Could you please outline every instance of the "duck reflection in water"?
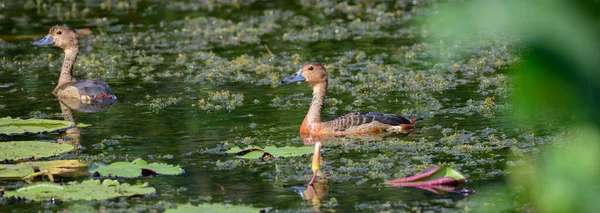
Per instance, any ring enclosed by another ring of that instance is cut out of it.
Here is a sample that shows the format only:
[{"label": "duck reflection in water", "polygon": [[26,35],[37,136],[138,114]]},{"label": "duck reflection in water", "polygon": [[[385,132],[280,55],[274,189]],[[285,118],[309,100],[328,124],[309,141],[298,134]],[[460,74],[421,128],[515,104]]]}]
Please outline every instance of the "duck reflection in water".
[{"label": "duck reflection in water", "polygon": [[[62,98],[58,97],[58,102],[60,106],[62,116],[64,120],[72,122],[77,125],[77,122],[74,116],[74,111],[82,112],[87,113],[94,113],[103,111],[107,109],[111,104],[104,105],[100,104],[88,104],[84,103],[77,99],[67,98]],[[80,130],[77,126],[73,126],[75,127],[69,129],[62,135],[57,139],[58,143],[63,143],[70,144],[76,147],[80,144],[80,140],[81,136],[80,134]]]},{"label": "duck reflection in water", "polygon": [[322,203],[327,197],[329,190],[329,181],[328,176],[326,171],[318,170],[318,176],[322,178],[315,180],[311,185],[307,185],[293,186],[286,189],[291,190],[299,194],[302,199],[308,201],[314,209],[315,211],[320,212]]},{"label": "duck reflection in water", "polygon": [[321,147],[325,144],[338,144],[354,142],[364,142],[379,141],[383,139],[383,137],[391,134],[405,136],[416,134],[412,130],[408,130],[403,132],[379,132],[365,133],[358,135],[324,135],[305,133],[300,133],[300,137],[305,145],[314,145],[315,149],[312,158],[311,168],[313,172],[313,176],[307,185],[312,185],[317,178],[319,169],[322,163],[321,154]]},{"label": "duck reflection in water", "polygon": [[321,157],[321,146],[329,144],[340,144],[347,143],[366,142],[381,141],[383,137],[391,134],[403,136],[407,136],[415,134],[411,129],[404,132],[380,132],[368,134],[354,135],[344,135],[340,136],[312,134],[306,133],[300,133],[300,137],[305,145],[314,145],[315,149],[312,159],[311,167],[313,174],[311,179],[307,185],[289,187],[288,189],[294,191],[299,194],[301,198],[311,203],[315,211],[320,211],[321,201],[325,200],[329,191],[329,177],[327,171],[323,170],[320,170],[320,166],[325,163],[324,158]]}]

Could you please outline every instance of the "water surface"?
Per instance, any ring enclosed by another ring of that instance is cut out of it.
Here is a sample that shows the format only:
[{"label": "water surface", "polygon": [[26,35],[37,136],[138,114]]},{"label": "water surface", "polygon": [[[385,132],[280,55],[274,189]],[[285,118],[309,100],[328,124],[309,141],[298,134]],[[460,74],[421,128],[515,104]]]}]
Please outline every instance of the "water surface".
[{"label": "water surface", "polygon": [[[62,210],[90,204],[98,210],[126,209],[130,211],[162,210],[178,203],[233,203],[285,211],[312,211],[318,208],[291,190],[291,186],[303,186],[311,177],[310,156],[280,159],[271,162],[242,160],[223,153],[232,146],[304,146],[297,131],[310,103],[311,88],[306,84],[279,85],[279,80],[294,73],[304,62],[317,61],[325,64],[330,74],[330,88],[323,118],[354,111],[374,111],[424,117],[413,135],[390,135],[382,139],[365,141],[351,139],[341,144],[325,144],[323,155],[328,191],[319,208],[343,212],[392,210],[397,211],[454,211],[482,203],[468,203],[472,196],[489,197],[499,193],[492,188],[504,184],[508,155],[536,153],[535,147],[548,141],[548,136],[558,128],[553,120],[527,128],[514,125],[510,113],[511,76],[505,70],[518,61],[518,49],[513,46],[513,38],[497,41],[487,40],[449,44],[427,41],[427,29],[413,20],[425,19],[436,4],[428,1],[371,2],[367,3],[258,1],[238,5],[219,1],[209,5],[203,1],[55,1],[38,4],[30,0],[25,4],[4,1],[0,15],[0,67],[0,99],[0,115],[25,118],[36,117],[61,119],[58,101],[50,92],[55,86],[63,56],[58,48],[30,47],[30,43],[44,35],[52,25],[65,24],[77,28],[90,28],[95,35],[81,37],[80,57],[74,73],[78,79],[99,78],[107,82],[120,101],[100,113],[75,113],[76,122],[93,125],[82,129],[80,146],[75,153],[56,157],[107,162],[140,158],[152,161],[181,165],[186,171],[183,175],[121,180],[127,182],[148,182],[159,192],[148,197],[102,202],[21,203],[15,202],[0,204],[0,210]],[[465,188],[477,191],[476,195],[466,196],[456,193],[436,194],[414,188],[394,188],[382,183],[387,180],[423,171],[439,164],[447,164],[462,172],[469,180]],[[209,101],[210,93],[223,91],[243,95],[242,104],[230,109],[202,109],[200,99],[219,105],[219,101]],[[22,137],[1,137],[3,141],[28,139],[55,140],[61,133]],[[0,181],[0,187],[11,189],[21,186],[22,182]]]}]

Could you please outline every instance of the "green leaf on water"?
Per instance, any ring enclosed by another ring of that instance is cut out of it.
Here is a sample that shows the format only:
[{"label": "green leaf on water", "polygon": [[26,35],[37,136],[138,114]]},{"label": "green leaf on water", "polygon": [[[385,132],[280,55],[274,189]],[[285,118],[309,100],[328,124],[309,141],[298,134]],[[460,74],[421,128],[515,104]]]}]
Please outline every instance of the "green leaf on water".
[{"label": "green leaf on water", "polygon": [[0,164],[0,179],[20,179],[35,172],[33,168],[36,167],[41,171],[45,171],[54,175],[66,176],[70,177],[81,176],[87,175],[87,169],[88,165],[77,160],[56,160],[52,161],[42,161],[24,162],[16,164]]},{"label": "green leaf on water", "polygon": [[126,196],[143,195],[152,194],[156,192],[155,188],[149,187],[147,183],[134,185],[130,185],[126,183],[121,184],[115,180],[106,179],[101,184],[99,180],[87,180],[80,183],[74,182],[70,182],[64,185],[46,182],[42,182],[20,188],[17,190],[5,191],[4,197],[17,197],[24,198],[28,200],[49,200],[53,198],[60,200],[103,200]]},{"label": "green leaf on water", "polygon": [[179,205],[174,209],[168,209],[164,212],[169,213],[184,213],[191,212],[189,213],[196,212],[211,212],[226,213],[230,213],[259,212],[264,209],[257,208],[250,206],[239,205],[223,204],[214,204],[204,203],[197,206],[187,203],[189,204]]},{"label": "green leaf on water", "polygon": [[17,118],[5,117],[0,119],[0,135],[15,135],[31,133],[35,133],[50,132],[62,130],[70,128],[76,125],[72,122],[63,120],[36,119],[35,118],[29,119],[23,119]]},{"label": "green leaf on water", "polygon": [[456,170],[452,168],[448,167],[444,165],[441,165],[439,170],[438,170],[432,175],[426,178],[420,180],[423,181],[432,180],[443,177],[448,177],[452,178],[457,181],[462,181],[466,179],[463,175]]},{"label": "green leaf on water", "polygon": [[266,155],[269,155],[273,157],[294,157],[312,153],[314,150],[314,148],[310,146],[296,147],[289,147],[291,146],[282,147],[268,146],[264,148],[256,147],[246,147],[244,150],[238,147],[234,147],[227,151],[226,153],[236,154],[238,158],[253,159],[258,159],[262,158]]},{"label": "green leaf on water", "polygon": [[96,173],[104,177],[109,176],[115,177],[132,178],[138,177],[142,175],[146,176],[159,174],[166,175],[177,175],[183,173],[184,171],[181,167],[177,166],[170,165],[162,163],[149,163],[143,160],[138,158],[131,162],[116,162],[109,165],[99,164],[94,164],[89,172],[93,174]]},{"label": "green leaf on water", "polygon": [[0,161],[7,160],[18,160],[32,158],[38,159],[41,158],[53,156],[73,150],[74,146],[67,144],[63,144],[47,142],[31,141],[10,141],[8,142],[0,142]]},{"label": "green leaf on water", "polygon": [[81,123],[78,123],[77,122],[76,127],[81,128],[89,127],[93,125],[89,124]]},{"label": "green leaf on water", "polygon": [[34,169],[30,166],[22,164],[0,164],[0,179],[20,179],[30,174],[34,174]]}]

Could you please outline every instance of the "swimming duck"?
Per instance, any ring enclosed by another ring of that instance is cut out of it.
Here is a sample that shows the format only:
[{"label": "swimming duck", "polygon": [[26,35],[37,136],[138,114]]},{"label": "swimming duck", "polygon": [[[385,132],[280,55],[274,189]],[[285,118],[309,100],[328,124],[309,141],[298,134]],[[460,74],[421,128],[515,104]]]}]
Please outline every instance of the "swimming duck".
[{"label": "swimming duck", "polygon": [[327,91],[328,77],[325,67],[321,64],[316,62],[305,63],[294,75],[283,78],[282,83],[305,82],[309,83],[313,88],[313,96],[309,110],[300,128],[300,133],[305,144],[314,144],[315,148],[311,167],[314,174],[308,184],[311,186],[316,179],[318,170],[320,169],[320,153],[324,136],[326,137],[343,135],[347,136],[356,135],[383,135],[395,132],[407,132],[414,127],[416,121],[422,119],[418,118],[409,118],[393,114],[387,114],[371,112],[363,113],[349,113],[321,121],[321,113]]},{"label": "swimming duck", "polygon": [[296,73],[291,76],[286,77],[280,82],[285,83],[300,82],[304,81],[310,84],[313,88],[313,98],[308,112],[300,128],[300,132],[315,135],[354,135],[369,134],[381,132],[399,132],[408,131],[413,128],[415,123],[419,118],[409,118],[393,114],[387,114],[371,112],[363,113],[349,113],[321,121],[321,113],[327,91],[328,77],[325,67],[321,64],[316,62],[311,62],[303,65]]},{"label": "swimming duck", "polygon": [[39,46],[52,45],[62,48],[65,54],[57,86],[52,93],[60,99],[77,99],[86,104],[98,104],[105,105],[113,103],[117,100],[116,96],[112,94],[109,87],[104,81],[98,80],[85,80],[75,81],[72,74],[77,57],[79,44],[78,35],[75,29],[64,26],[55,26],[50,29],[49,34],[39,40],[32,43],[32,46]]}]

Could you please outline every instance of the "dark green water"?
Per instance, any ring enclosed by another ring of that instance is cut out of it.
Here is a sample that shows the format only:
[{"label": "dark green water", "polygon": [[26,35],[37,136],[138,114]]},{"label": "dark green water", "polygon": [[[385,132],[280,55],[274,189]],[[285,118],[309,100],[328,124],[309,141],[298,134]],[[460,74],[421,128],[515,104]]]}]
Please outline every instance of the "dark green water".
[{"label": "dark green water", "polygon": [[[417,25],[415,20],[424,20],[438,5],[425,0],[414,5],[411,1],[362,3],[262,1],[239,5],[213,2],[214,10],[208,9],[203,1],[110,1],[110,10],[106,1],[43,1],[39,7],[34,0],[24,4],[4,1],[0,10],[1,65],[0,78],[0,116],[61,118],[58,100],[50,92],[55,86],[63,56],[58,48],[30,48],[30,43],[44,35],[51,26],[63,24],[78,28],[91,28],[95,36],[81,36],[80,56],[74,73],[78,79],[101,78],[109,84],[120,101],[104,111],[96,113],[75,112],[77,122],[93,125],[82,129],[80,147],[76,153],[56,157],[109,162],[142,158],[151,161],[181,165],[186,170],[183,175],[121,180],[125,182],[149,182],[158,192],[148,197],[102,202],[7,202],[0,204],[0,211],[66,210],[76,205],[91,205],[97,210],[159,211],[179,203],[224,203],[243,204],[283,211],[312,211],[316,208],[288,188],[303,185],[311,178],[310,156],[280,159],[271,162],[240,160],[223,152],[230,147],[251,145],[304,146],[297,132],[310,102],[311,90],[307,84],[279,85],[278,80],[294,73],[303,62],[316,61],[324,63],[330,72],[330,88],[328,97],[338,101],[327,102],[323,118],[354,111],[374,111],[424,117],[413,136],[396,136],[365,142],[350,139],[345,144],[325,145],[323,170],[329,174],[327,195],[321,202],[321,209],[343,212],[364,211],[458,211],[501,201],[486,199],[500,193],[493,187],[505,185],[506,163],[518,165],[518,159],[509,159],[510,155],[523,156],[536,151],[557,128],[552,121],[526,127],[515,126],[510,111],[511,78],[505,69],[518,61],[518,50],[512,44],[512,38],[500,41],[480,41],[451,44],[427,41],[427,28]],[[423,171],[438,164],[448,164],[463,173],[470,181],[463,187],[479,192],[468,197],[454,192],[440,195],[418,189],[389,187],[383,181]],[[208,100],[209,93],[219,91],[243,95],[243,104],[231,110],[206,110],[199,107],[199,99]],[[3,141],[28,139],[55,140],[61,133],[21,137],[1,137]],[[0,188],[12,189],[24,183],[16,181],[0,181]],[[494,104],[485,106],[484,100],[493,96]],[[176,103],[164,104],[169,98],[177,99]],[[269,57],[265,44],[274,55]]]}]

